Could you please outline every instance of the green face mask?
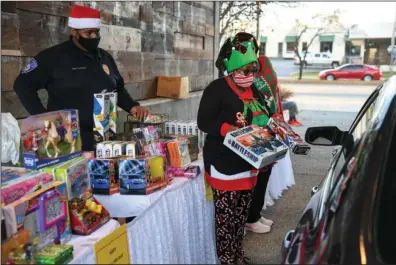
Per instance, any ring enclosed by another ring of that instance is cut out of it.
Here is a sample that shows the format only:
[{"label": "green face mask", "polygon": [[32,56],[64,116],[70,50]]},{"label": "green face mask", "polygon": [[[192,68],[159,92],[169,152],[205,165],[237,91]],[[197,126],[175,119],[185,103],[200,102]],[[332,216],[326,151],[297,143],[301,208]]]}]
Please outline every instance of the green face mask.
[{"label": "green face mask", "polygon": [[238,44],[242,46],[238,48],[243,52],[238,51],[234,47],[231,53],[231,55],[229,59],[224,59],[224,65],[228,73],[230,73],[247,65],[254,62],[257,63],[257,56],[255,52],[254,53],[253,43],[250,41],[245,41],[245,42]]}]

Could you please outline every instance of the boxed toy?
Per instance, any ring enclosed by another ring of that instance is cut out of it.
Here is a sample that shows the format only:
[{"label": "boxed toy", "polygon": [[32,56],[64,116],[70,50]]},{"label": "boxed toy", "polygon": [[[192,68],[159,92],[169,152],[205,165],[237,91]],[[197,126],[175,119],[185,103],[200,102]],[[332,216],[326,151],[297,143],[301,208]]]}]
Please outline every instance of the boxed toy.
[{"label": "boxed toy", "polygon": [[111,140],[115,140],[117,131],[117,93],[115,92],[110,92],[105,94],[108,95],[109,99],[109,139]]},{"label": "boxed toy", "polygon": [[1,246],[1,264],[36,264],[32,256],[33,246],[29,241],[30,239],[30,230],[21,230],[15,234],[10,238],[4,241]]},{"label": "boxed toy", "polygon": [[38,169],[67,161],[81,155],[81,140],[80,136],[78,112],[77,110],[64,110],[60,111],[50,112],[42,114],[30,116],[23,121],[21,127],[21,134],[24,145],[23,151],[24,167],[30,169]]},{"label": "boxed toy", "polygon": [[117,163],[117,159],[90,159],[88,162],[88,166],[89,170],[88,171],[89,177],[91,181],[91,188],[93,194],[105,194],[109,195],[114,194],[119,192],[119,184]]},{"label": "boxed toy", "polygon": [[169,178],[176,177],[194,178],[197,177],[201,172],[201,170],[199,166],[193,165],[195,166],[189,166],[185,168],[180,168],[168,166],[166,169],[166,173],[167,177],[171,177]]},{"label": "boxed toy", "polygon": [[66,183],[68,195],[68,199],[70,200],[74,198],[84,198],[88,197],[87,192],[89,193],[90,186],[88,172],[88,158],[80,157],[73,160],[68,163],[64,164],[59,167],[55,168],[55,177],[57,181],[62,181]]},{"label": "boxed toy", "polygon": [[37,252],[34,253],[33,256],[36,263],[34,264],[66,264],[70,262],[73,258],[73,246],[71,245],[48,245],[42,249]]},{"label": "boxed toy", "polygon": [[120,190],[120,194],[142,195],[146,195],[151,193],[157,190],[165,188],[168,184],[165,173],[165,169],[164,158],[161,156],[156,156],[152,157],[149,157],[134,159],[123,158],[119,160],[119,168]]},{"label": "boxed toy", "polygon": [[141,128],[149,126],[154,126],[157,130],[160,136],[165,133],[165,125],[168,120],[169,122],[169,116],[164,114],[150,114],[143,122],[138,120],[133,116],[132,115],[128,115],[127,119],[128,119],[124,124],[124,131],[128,133],[128,132],[132,132],[133,130],[137,128]]},{"label": "boxed toy", "polygon": [[54,181],[54,177],[52,175],[41,172],[35,172],[27,170],[23,168],[2,167],[1,172],[1,200],[2,206],[6,205],[15,201],[21,198],[26,195],[34,192],[50,184]]},{"label": "boxed toy", "polygon": [[184,140],[176,140],[172,141],[168,141],[166,144],[168,152],[169,165],[173,166],[174,167],[185,167],[190,165],[191,164],[191,160],[188,145],[188,141]]},{"label": "boxed toy", "polygon": [[38,249],[50,244],[65,244],[71,237],[70,225],[68,212],[67,197],[67,192],[66,183],[55,181],[53,183],[8,205],[3,208],[5,219],[7,237],[10,237],[19,231],[26,229],[30,231],[30,241]]},{"label": "boxed toy", "polygon": [[94,142],[97,143],[109,140],[109,122],[110,122],[109,118],[110,112],[109,114],[110,106],[109,95],[104,93],[100,93],[98,94],[94,94],[93,105],[94,111],[93,109],[94,126],[93,130],[94,134]]},{"label": "boxed toy", "polygon": [[283,120],[281,116],[274,115],[274,116],[269,119],[268,125],[279,137],[282,142],[289,146],[293,153],[300,155],[307,155],[310,151],[311,147],[303,141],[301,137],[293,131],[293,129]]},{"label": "boxed toy", "polygon": [[185,141],[187,141],[188,145],[189,154],[190,154],[191,161],[194,161],[198,159],[199,150],[198,141],[198,136],[194,135],[166,135],[165,134],[164,139],[168,139],[172,140],[173,139],[177,139]]},{"label": "boxed toy", "polygon": [[228,133],[225,138],[223,144],[239,155],[242,158],[258,169],[262,168],[284,157],[287,153],[288,147],[283,143],[270,134],[267,128],[262,128],[255,126],[248,126]]}]

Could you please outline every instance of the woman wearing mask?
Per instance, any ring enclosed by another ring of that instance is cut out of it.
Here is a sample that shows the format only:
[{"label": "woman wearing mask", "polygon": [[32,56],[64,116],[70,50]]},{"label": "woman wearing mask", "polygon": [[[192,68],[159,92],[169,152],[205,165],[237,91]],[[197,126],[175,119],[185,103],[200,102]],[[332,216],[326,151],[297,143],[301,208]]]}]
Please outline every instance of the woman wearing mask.
[{"label": "woman wearing mask", "polygon": [[229,132],[251,124],[262,126],[266,125],[271,114],[271,110],[260,91],[252,84],[257,72],[257,42],[251,34],[245,33],[239,33],[233,38],[229,38],[222,47],[215,65],[222,70],[226,70],[229,75],[214,81],[208,85],[203,94],[199,107],[197,120],[199,129],[207,134],[203,150],[206,183],[211,186],[215,208],[215,225],[217,253],[221,264],[246,264],[242,244],[244,229],[251,201],[252,191],[256,184],[258,171],[242,158],[223,145],[225,135]]}]

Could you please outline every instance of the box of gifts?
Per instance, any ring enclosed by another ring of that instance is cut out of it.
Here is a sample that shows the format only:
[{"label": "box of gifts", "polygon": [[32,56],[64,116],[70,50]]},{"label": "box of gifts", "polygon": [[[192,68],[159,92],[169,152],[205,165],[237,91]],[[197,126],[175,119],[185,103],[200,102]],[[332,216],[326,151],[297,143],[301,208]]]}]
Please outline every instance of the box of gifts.
[{"label": "box of gifts", "polygon": [[265,128],[254,126],[248,126],[228,133],[225,138],[223,144],[229,148],[257,169],[262,168],[276,161],[282,159],[286,154],[289,148],[284,143],[276,139],[270,132],[269,128]]},{"label": "box of gifts", "polygon": [[275,132],[279,137],[279,139],[289,147],[293,153],[300,155],[307,155],[310,151],[311,147],[303,141],[301,137],[296,133],[293,130],[283,119],[280,115],[276,115],[272,117],[271,117],[268,123],[268,125],[274,133]]},{"label": "box of gifts", "polygon": [[108,158],[109,159],[101,159],[95,158],[97,159],[91,159],[88,161],[89,171],[89,176],[91,184],[92,194],[100,194],[111,195],[119,192],[119,186],[118,169],[117,160]]}]

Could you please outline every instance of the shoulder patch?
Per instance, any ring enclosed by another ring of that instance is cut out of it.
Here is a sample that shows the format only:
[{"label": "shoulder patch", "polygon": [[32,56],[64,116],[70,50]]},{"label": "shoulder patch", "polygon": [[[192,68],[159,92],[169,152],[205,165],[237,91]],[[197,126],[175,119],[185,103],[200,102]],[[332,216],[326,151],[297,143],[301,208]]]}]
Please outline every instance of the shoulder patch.
[{"label": "shoulder patch", "polygon": [[36,68],[38,67],[38,65],[37,61],[33,58],[25,67],[26,68],[22,69],[21,73],[23,74],[28,73],[32,71]]}]

